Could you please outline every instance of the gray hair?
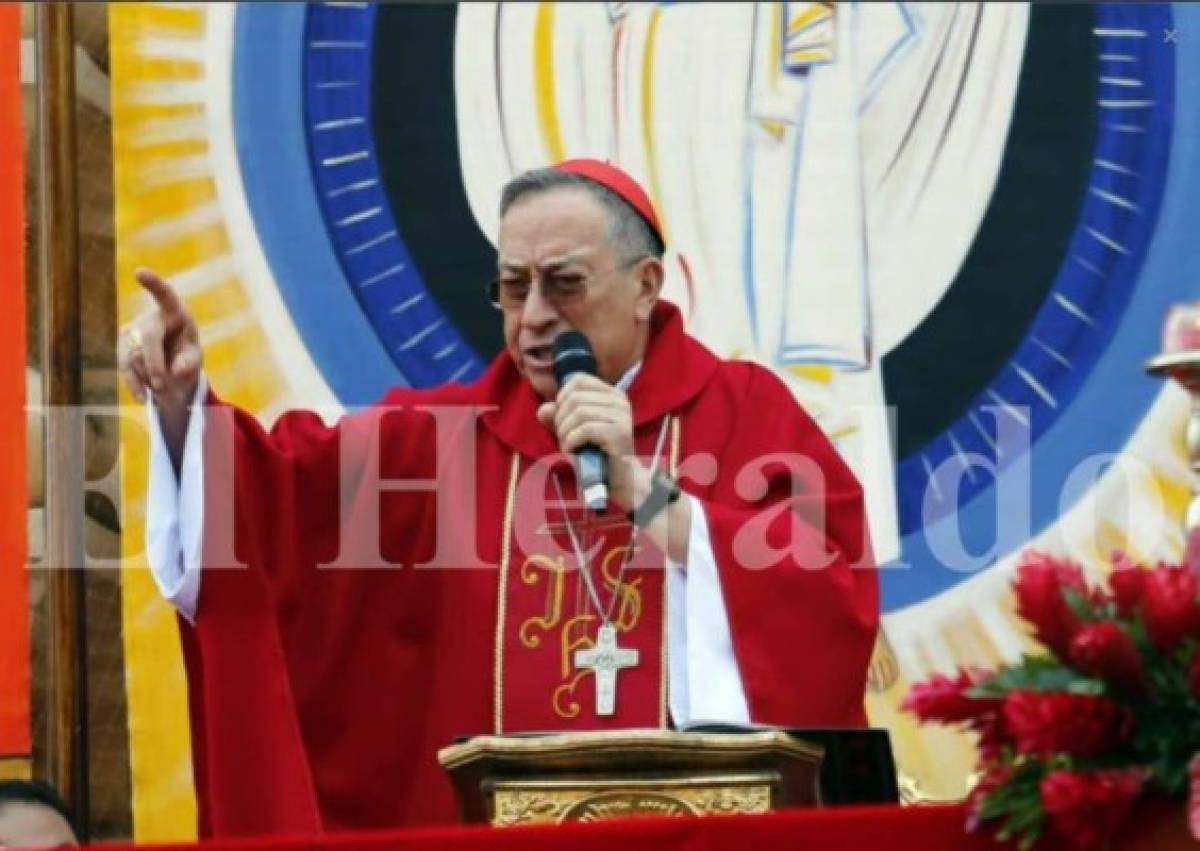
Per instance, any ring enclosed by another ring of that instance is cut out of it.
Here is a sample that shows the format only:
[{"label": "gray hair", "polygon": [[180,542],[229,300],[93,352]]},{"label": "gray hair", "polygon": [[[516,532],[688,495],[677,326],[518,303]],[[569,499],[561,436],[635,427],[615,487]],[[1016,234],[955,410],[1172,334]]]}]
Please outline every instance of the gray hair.
[{"label": "gray hair", "polygon": [[642,256],[649,255],[662,260],[665,245],[646,220],[627,202],[608,188],[586,177],[548,167],[528,170],[512,179],[502,189],[500,204],[501,219],[517,201],[526,196],[564,187],[577,187],[587,192],[605,208],[610,221],[609,238],[623,255],[621,259],[627,261]]}]

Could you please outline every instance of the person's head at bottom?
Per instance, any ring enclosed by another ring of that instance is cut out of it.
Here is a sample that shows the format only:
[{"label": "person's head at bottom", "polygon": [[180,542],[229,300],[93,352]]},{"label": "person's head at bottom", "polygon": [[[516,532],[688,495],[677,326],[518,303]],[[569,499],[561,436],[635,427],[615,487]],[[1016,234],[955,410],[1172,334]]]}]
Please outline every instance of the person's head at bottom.
[{"label": "person's head at bottom", "polygon": [[54,790],[45,784],[33,781],[5,780],[0,782],[0,848],[55,848],[76,846],[78,842],[68,808]]},{"label": "person's head at bottom", "polygon": [[506,346],[516,366],[542,398],[553,399],[558,390],[552,362],[553,341],[560,332],[574,329],[586,335],[595,354],[599,378],[611,384],[642,358],[648,341],[650,315],[664,280],[662,231],[648,196],[632,178],[613,165],[596,160],[571,160],[516,176],[502,191],[498,244],[498,276],[491,288],[492,302],[502,311]]}]

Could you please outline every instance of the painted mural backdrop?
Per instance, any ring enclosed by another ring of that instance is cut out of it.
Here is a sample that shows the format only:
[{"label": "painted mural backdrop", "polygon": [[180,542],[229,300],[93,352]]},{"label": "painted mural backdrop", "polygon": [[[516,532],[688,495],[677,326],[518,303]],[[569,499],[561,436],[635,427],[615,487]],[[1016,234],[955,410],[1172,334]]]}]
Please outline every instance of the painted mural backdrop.
[{"label": "painted mural backdrop", "polygon": [[[499,348],[499,322],[481,291],[494,263],[498,188],[515,173],[569,156],[600,156],[622,164],[651,190],[668,238],[666,295],[682,307],[691,330],[723,356],[756,360],[776,370],[836,442],[867,487],[872,531],[883,570],[884,628],[871,672],[872,720],[893,729],[901,768],[925,795],[961,795],[972,755],[967,743],[946,732],[918,731],[894,710],[908,683],[931,670],[1016,656],[1028,646],[1004,589],[1016,552],[1029,545],[1074,552],[1099,571],[1114,546],[1151,559],[1176,553],[1188,479],[1181,441],[1185,398],[1142,374],[1168,303],[1195,297],[1200,245],[1189,230],[1200,203],[1200,9],[1165,5],[1040,6],[962,3],[480,3],[425,6],[332,2],[302,4],[115,4],[112,13],[119,256],[124,317],[141,306],[130,270],[152,264],[173,277],[201,321],[211,379],[224,396],[270,419],[290,405],[338,408],[369,402],[394,383],[421,386],[474,378]],[[126,634],[138,838],[183,836],[192,811],[181,677],[171,618],[141,570],[126,578]],[[145,439],[130,427],[126,465],[127,557],[139,560]]]}]

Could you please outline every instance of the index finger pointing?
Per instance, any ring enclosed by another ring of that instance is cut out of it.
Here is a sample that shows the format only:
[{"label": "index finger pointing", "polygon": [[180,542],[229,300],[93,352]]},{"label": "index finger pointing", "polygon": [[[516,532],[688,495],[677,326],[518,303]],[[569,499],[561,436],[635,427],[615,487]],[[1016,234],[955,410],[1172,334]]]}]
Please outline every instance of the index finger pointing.
[{"label": "index finger pointing", "polygon": [[140,268],[135,271],[135,279],[155,300],[160,310],[169,315],[174,315],[182,312],[182,305],[177,294],[167,282],[151,269]]}]

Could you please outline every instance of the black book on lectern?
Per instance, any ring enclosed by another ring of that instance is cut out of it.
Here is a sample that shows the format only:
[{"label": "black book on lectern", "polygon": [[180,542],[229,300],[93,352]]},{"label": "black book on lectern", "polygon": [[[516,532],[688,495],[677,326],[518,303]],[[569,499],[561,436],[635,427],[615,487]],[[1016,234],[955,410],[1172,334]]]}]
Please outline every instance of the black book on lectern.
[{"label": "black book on lectern", "polygon": [[821,801],[825,805],[866,804],[893,804],[899,801],[897,778],[888,731],[881,729],[806,729],[751,725],[744,726],[719,723],[697,722],[680,728],[681,732],[716,733],[743,733],[779,730],[821,746],[825,751],[820,770]]}]

